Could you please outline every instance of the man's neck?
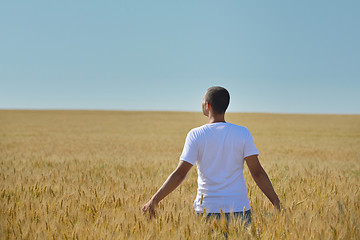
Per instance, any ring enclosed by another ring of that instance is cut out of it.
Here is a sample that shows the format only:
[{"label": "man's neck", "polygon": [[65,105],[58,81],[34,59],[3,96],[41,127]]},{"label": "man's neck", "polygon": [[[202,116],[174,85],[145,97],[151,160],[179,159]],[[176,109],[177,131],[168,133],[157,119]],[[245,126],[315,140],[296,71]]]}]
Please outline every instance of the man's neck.
[{"label": "man's neck", "polygon": [[225,114],[209,114],[208,119],[209,117],[209,123],[225,122],[226,122],[225,119]]}]

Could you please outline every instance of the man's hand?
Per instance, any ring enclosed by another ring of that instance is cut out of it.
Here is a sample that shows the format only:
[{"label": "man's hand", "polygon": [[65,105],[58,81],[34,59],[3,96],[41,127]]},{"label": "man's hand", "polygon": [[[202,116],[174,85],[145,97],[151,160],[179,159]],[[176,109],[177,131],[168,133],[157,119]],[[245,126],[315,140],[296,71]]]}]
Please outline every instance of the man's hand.
[{"label": "man's hand", "polygon": [[273,205],[275,210],[279,211],[280,213],[281,209],[281,205],[280,202],[275,202]]},{"label": "man's hand", "polygon": [[143,215],[144,214],[146,214],[148,212],[150,214],[150,218],[155,216],[155,210],[157,206],[157,204],[152,198],[150,201],[145,204],[142,208]]},{"label": "man's hand", "polygon": [[162,187],[156,192],[149,202],[145,204],[142,208],[143,213],[149,212],[151,217],[155,216],[155,207],[156,209],[158,203],[176,188],[185,178],[192,166],[193,165],[185,161],[181,160],[178,166],[174,171],[168,178],[164,183]]}]

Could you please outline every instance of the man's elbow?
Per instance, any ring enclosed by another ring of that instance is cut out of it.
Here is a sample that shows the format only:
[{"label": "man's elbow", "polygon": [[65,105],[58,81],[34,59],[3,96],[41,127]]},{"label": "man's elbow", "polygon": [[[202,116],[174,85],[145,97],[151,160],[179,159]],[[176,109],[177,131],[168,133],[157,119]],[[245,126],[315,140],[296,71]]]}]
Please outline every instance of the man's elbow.
[{"label": "man's elbow", "polygon": [[181,172],[180,174],[180,178],[182,182],[186,177],[187,175],[187,172],[185,173]]},{"label": "man's elbow", "polygon": [[262,177],[267,175],[265,171],[261,168],[259,169],[255,170],[257,171],[252,171],[251,174],[254,180],[261,179]]},{"label": "man's elbow", "polygon": [[186,173],[182,171],[175,171],[174,170],[173,175],[177,181],[182,182],[186,177],[187,173]]}]

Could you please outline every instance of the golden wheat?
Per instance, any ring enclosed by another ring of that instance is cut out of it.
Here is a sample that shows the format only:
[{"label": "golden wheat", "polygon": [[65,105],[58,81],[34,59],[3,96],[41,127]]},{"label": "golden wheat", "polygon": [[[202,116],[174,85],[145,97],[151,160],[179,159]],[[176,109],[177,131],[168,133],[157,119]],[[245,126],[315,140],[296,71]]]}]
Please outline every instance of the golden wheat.
[{"label": "golden wheat", "polygon": [[187,132],[192,128],[206,123],[206,118],[199,113],[159,112],[81,111],[18,111],[0,110],[0,239],[223,239],[227,233],[228,239],[360,239],[360,115],[295,115],[273,114],[227,114],[227,121],[249,127],[260,153],[260,161],[267,172],[285,208],[280,214],[273,211],[271,204],[256,186],[246,168],[245,173],[252,210],[252,227],[247,227],[235,220],[227,226],[222,222],[207,222],[195,214],[192,207],[197,185],[195,167],[191,170],[183,184],[161,202],[154,220],[142,215],[140,208],[153,194],[177,165]]}]

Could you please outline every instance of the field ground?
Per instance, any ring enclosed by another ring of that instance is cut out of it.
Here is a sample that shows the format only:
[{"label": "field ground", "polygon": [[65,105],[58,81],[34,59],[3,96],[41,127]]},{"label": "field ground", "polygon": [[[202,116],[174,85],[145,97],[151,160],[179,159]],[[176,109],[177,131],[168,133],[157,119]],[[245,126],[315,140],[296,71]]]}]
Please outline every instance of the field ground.
[{"label": "field ground", "polygon": [[260,160],[283,204],[284,209],[280,214],[274,212],[270,203],[257,187],[245,166],[245,172],[252,209],[252,227],[246,228],[232,221],[228,227],[215,221],[208,223],[195,215],[192,206],[196,191],[196,168],[192,169],[181,186],[165,199],[158,210],[156,218],[150,220],[140,212],[140,208],[152,195],[177,165],[187,132],[192,128],[206,123],[206,118],[199,113],[161,112],[81,111],[24,111],[0,110],[0,239],[195,239],[222,239],[226,230],[230,239],[360,239],[360,115],[298,115],[233,113],[227,114],[227,121],[248,127],[260,152]]}]

